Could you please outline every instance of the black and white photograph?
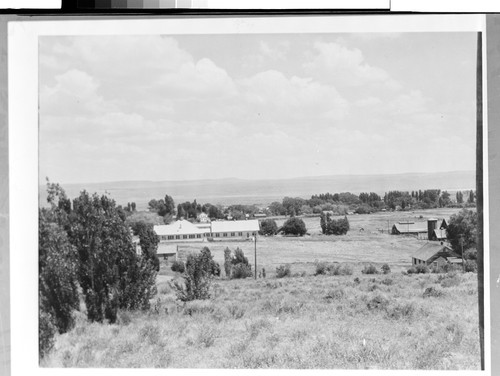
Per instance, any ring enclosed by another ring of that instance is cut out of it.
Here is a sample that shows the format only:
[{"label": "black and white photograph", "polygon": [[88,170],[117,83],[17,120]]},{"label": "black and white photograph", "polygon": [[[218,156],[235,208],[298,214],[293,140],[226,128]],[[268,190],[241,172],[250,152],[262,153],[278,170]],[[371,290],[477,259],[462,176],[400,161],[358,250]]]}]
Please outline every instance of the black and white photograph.
[{"label": "black and white photograph", "polygon": [[478,110],[481,106],[481,33],[469,30],[373,30],[363,27],[363,17],[344,17],[345,30],[280,28],[280,17],[276,17],[276,28],[244,32],[247,19],[233,20],[235,32],[156,32],[78,33],[39,35],[37,46],[37,65],[38,309],[38,359],[40,368],[284,369],[473,370],[482,369],[482,295],[482,223],[478,218],[477,163],[482,154],[478,147]]}]

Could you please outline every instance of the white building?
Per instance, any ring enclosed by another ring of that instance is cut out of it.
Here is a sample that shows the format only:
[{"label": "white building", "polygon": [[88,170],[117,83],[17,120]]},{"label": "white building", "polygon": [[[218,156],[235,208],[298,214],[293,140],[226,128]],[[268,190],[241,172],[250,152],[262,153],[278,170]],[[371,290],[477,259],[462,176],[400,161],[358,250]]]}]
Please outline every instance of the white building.
[{"label": "white building", "polygon": [[212,240],[249,239],[257,234],[260,228],[258,220],[221,221],[216,221],[209,223],[204,223],[194,224],[185,220],[180,220],[171,224],[154,226],[154,230],[160,239],[160,243],[167,242],[187,242]]}]

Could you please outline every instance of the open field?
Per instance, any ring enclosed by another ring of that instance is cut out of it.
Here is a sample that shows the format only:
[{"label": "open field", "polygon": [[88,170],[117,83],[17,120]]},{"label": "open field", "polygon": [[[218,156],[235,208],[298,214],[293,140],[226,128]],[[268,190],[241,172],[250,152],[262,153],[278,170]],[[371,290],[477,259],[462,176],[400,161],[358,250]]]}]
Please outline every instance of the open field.
[{"label": "open field", "polygon": [[[44,367],[141,367],[206,368],[333,368],[352,369],[376,368],[387,369],[479,369],[479,353],[477,307],[477,277],[474,273],[442,275],[433,274],[404,276],[400,272],[386,275],[356,276],[313,276],[258,280],[219,280],[215,282],[212,299],[179,304],[169,282],[159,282],[159,294],[155,305],[147,312],[120,312],[118,324],[89,324],[81,313],[73,330],[57,338],[56,347],[40,364]],[[429,298],[423,293],[432,287]]]},{"label": "open field", "polygon": [[[283,264],[291,264],[294,271],[312,273],[315,261],[359,263],[373,263],[380,264],[387,263],[395,270],[407,269],[411,263],[411,255],[427,241],[417,239],[411,236],[402,236],[388,235],[387,228],[391,228],[394,222],[406,220],[423,221],[432,217],[449,219],[452,214],[457,213],[459,209],[444,208],[431,210],[410,212],[388,212],[372,214],[348,216],[351,230],[344,236],[325,236],[320,233],[320,217],[309,217],[303,218],[310,235],[303,237],[267,237],[259,236],[257,242],[257,260],[258,270],[265,268],[268,275],[273,273],[276,267]],[[183,248],[197,253],[203,246],[208,246],[215,260],[222,265],[224,258],[224,249],[228,247],[233,250],[237,247],[242,249],[253,266],[254,260],[254,243],[250,241],[218,241],[214,242],[182,244]],[[277,219],[278,226],[282,225],[286,219]],[[358,231],[361,227],[365,231]],[[386,231],[381,234],[380,230]]]},{"label": "open field", "polygon": [[[425,242],[411,237],[389,235],[377,231],[398,220],[407,220],[410,216],[422,221],[429,217],[447,218],[458,209],[446,209],[421,212],[389,213],[349,216],[352,231],[345,236],[331,237],[319,235],[319,218],[305,218],[310,235],[303,238],[287,237],[258,237],[258,268],[266,267],[267,278],[239,280],[216,279],[212,285],[212,298],[206,301],[195,301],[184,304],[177,301],[171,279],[181,279],[180,275],[171,271],[169,263],[163,262],[157,280],[158,293],[149,312],[120,312],[117,325],[87,323],[84,312],[78,313],[77,326],[68,333],[57,336],[55,349],[40,362],[42,367],[146,367],[197,368],[322,368],[360,369],[369,368],[394,369],[479,369],[478,311],[477,306],[477,275],[470,273],[404,275],[400,272],[410,266],[410,255]],[[191,243],[190,249],[197,252],[206,244],[223,270],[223,249],[241,247],[253,264],[254,242]],[[343,276],[314,276],[315,260],[340,263],[352,269],[352,274]],[[384,262],[392,268],[390,274],[364,275],[361,271],[365,263],[375,263],[379,269]],[[275,267],[289,263],[293,277],[275,279]]]}]

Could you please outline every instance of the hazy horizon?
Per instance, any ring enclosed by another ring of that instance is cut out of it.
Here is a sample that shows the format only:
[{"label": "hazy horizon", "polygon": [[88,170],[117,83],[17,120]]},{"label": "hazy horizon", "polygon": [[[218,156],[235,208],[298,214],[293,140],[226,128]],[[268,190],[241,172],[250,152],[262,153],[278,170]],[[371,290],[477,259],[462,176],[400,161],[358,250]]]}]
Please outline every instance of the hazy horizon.
[{"label": "hazy horizon", "polygon": [[312,176],[424,173],[470,170],[475,168],[476,102],[476,33],[468,32],[412,33],[223,34],[219,35],[81,36],[42,36],[39,40],[40,150],[40,183],[47,177],[56,182],[175,181],[218,179],[230,177],[250,180],[283,179]]},{"label": "hazy horizon", "polygon": [[[346,177],[375,177],[390,176],[413,175],[451,174],[458,173],[475,173],[475,170],[454,170],[452,171],[420,172],[407,172],[383,174],[343,174],[321,175],[301,176],[297,176],[282,178],[246,178],[230,176],[218,178],[190,179],[176,180],[132,180],[134,179],[126,180],[92,181],[62,182],[60,181],[54,181],[48,177],[51,183],[58,183],[61,185],[107,184],[116,183],[184,183],[193,182],[234,180],[247,181],[278,181],[287,180],[308,179],[323,178]],[[46,181],[44,176],[43,181],[40,179],[40,185],[45,185]]]}]

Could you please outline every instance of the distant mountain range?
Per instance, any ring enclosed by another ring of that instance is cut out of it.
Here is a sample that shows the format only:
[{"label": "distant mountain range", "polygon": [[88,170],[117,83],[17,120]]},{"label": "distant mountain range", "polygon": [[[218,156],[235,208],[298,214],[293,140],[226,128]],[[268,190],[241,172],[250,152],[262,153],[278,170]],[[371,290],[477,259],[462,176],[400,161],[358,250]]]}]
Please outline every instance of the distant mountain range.
[{"label": "distant mountain range", "polygon": [[[162,198],[167,194],[173,197],[176,203],[196,200],[200,203],[207,203],[229,205],[238,203],[243,204],[254,204],[265,206],[274,201],[281,201],[283,197],[287,196],[309,198],[312,194],[344,192],[348,191],[353,193],[370,192],[375,192],[379,194],[392,190],[402,190],[409,191],[423,189],[438,189],[451,191],[475,189],[475,171],[455,171],[435,173],[413,173],[378,175],[339,175],[263,180],[249,180],[233,178],[202,180],[174,181],[126,181],[95,183],[61,184],[70,198],[75,198],[82,189],[92,193],[96,192],[100,194],[107,192],[120,204],[125,205],[129,202],[136,202],[138,209],[145,209],[149,200]],[[40,201],[43,206],[46,197],[45,186],[40,186]]]}]

